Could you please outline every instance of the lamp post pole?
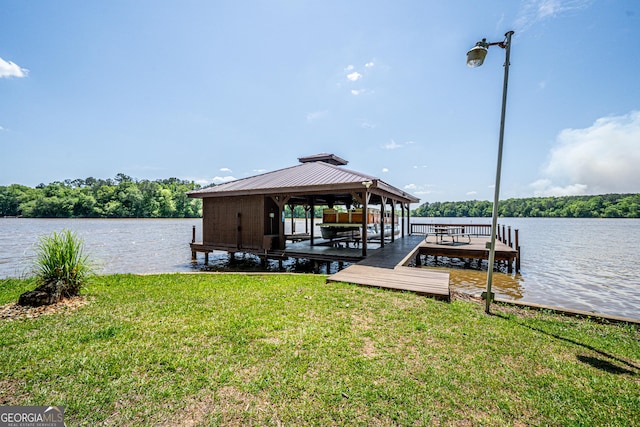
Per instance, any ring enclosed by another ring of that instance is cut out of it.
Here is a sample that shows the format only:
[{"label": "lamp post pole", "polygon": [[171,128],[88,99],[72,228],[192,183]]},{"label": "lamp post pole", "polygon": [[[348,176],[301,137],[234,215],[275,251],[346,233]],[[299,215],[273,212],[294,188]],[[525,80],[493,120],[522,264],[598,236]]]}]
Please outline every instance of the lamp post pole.
[{"label": "lamp post pole", "polygon": [[[491,234],[489,253],[487,281],[486,286],[485,312],[489,314],[492,297],[492,285],[493,271],[495,260],[495,247],[497,232],[497,224],[499,199],[503,149],[507,94],[510,59],[511,38],[514,33],[513,31],[507,31],[504,42],[488,43],[484,40],[478,43],[468,54],[468,65],[473,67],[481,65],[486,54],[486,49],[490,46],[497,45],[505,49],[504,79],[503,86],[502,104],[497,162],[493,204]],[[479,58],[470,56],[471,51],[480,49],[484,49],[484,53]]]}]

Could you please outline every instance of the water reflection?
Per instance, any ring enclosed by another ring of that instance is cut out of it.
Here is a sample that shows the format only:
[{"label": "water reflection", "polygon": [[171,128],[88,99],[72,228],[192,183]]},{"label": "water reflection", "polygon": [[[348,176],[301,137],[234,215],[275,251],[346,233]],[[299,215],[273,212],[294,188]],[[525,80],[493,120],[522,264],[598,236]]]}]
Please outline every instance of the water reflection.
[{"label": "water reflection", "polygon": [[[486,290],[487,275],[486,271],[450,269],[450,283],[452,290],[473,294],[478,294]],[[523,277],[519,274],[512,275],[498,272],[495,272],[492,277],[492,292],[494,292],[496,297],[518,300],[523,298],[524,294]]]},{"label": "water reflection", "polygon": [[197,263],[191,265],[195,271],[216,272],[261,272],[265,271],[272,272],[305,273],[315,273],[332,274],[337,272],[341,268],[346,268],[351,263],[328,262],[320,262],[316,263],[307,258],[295,259],[291,258],[281,261],[271,259],[264,262],[260,257],[251,254],[235,253],[233,257],[224,252],[215,252],[210,255],[208,264],[203,264],[203,259],[199,259]]}]

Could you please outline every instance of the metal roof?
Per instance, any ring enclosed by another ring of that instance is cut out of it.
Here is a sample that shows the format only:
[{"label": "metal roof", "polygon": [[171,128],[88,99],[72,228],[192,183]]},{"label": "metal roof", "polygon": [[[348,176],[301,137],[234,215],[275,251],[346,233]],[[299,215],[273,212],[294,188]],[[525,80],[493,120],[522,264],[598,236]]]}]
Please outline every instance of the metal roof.
[{"label": "metal roof", "polygon": [[398,199],[409,202],[420,202],[417,198],[380,180],[379,178],[366,174],[350,170],[321,160],[302,163],[298,165],[250,177],[240,179],[214,186],[188,192],[189,197],[196,198],[221,197],[230,196],[264,194],[284,194],[301,196],[308,194],[347,194],[352,191],[362,191],[365,183],[371,182],[368,192],[388,197],[393,196]]}]

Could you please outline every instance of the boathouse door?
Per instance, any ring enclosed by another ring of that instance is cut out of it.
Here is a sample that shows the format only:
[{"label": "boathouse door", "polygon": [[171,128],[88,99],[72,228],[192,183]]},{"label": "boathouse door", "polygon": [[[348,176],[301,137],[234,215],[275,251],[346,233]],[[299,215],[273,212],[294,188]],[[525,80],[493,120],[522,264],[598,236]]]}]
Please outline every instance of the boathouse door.
[{"label": "boathouse door", "polygon": [[264,232],[263,249],[267,250],[278,249],[284,249],[284,233],[282,219],[282,212],[278,205],[269,197],[265,197],[264,206],[264,227],[263,225]]}]

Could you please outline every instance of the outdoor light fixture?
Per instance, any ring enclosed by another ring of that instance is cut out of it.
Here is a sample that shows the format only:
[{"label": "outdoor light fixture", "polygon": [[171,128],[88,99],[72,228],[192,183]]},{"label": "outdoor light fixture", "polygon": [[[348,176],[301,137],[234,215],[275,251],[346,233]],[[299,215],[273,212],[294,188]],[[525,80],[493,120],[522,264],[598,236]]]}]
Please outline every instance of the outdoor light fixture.
[{"label": "outdoor light fixture", "polygon": [[505,39],[499,42],[487,43],[484,38],[471,49],[467,53],[467,65],[473,68],[483,65],[489,46],[498,46],[505,49],[506,55],[504,67],[504,77],[499,142],[493,205],[491,235],[489,250],[488,270],[486,287],[485,308],[486,313],[490,313],[490,308],[492,297],[491,289],[492,285],[493,268],[495,260],[495,244],[497,232],[497,223],[501,170],[505,119],[510,56],[511,38],[515,31],[508,31],[505,35]]},{"label": "outdoor light fixture", "polygon": [[486,39],[484,39],[477,43],[472,49],[467,52],[467,66],[474,68],[482,65],[486,56],[488,48],[488,43],[486,43]]}]

